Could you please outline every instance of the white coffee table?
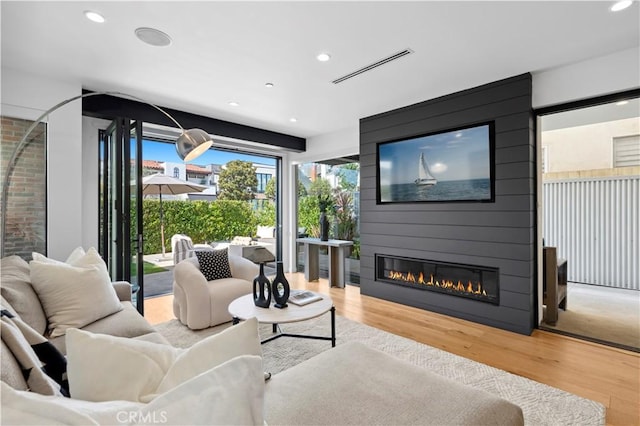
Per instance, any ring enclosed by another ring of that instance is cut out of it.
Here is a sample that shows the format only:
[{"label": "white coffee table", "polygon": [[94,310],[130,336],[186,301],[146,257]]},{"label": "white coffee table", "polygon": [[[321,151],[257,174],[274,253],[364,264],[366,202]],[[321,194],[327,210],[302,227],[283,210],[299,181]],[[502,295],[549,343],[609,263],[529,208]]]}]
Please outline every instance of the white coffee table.
[{"label": "white coffee table", "polygon": [[[336,339],[335,334],[335,310],[332,299],[328,295],[321,294],[322,300],[310,303],[304,306],[299,306],[289,303],[287,307],[283,309],[276,308],[272,305],[268,308],[263,308],[255,306],[252,293],[233,300],[227,309],[232,316],[234,325],[241,321],[254,317],[262,324],[272,324],[272,331],[276,334],[261,341],[262,344],[283,336],[321,340],[330,340],[333,348],[335,346]],[[285,333],[280,330],[279,324],[293,323],[308,320],[322,315],[331,311],[331,337],[293,334]]]}]

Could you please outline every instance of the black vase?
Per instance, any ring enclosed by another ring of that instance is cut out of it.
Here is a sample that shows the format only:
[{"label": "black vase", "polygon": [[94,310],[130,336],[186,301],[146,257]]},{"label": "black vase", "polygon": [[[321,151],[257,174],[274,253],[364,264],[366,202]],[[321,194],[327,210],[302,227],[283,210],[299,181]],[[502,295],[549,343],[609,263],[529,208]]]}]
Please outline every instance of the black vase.
[{"label": "black vase", "polygon": [[287,307],[287,301],[289,297],[290,293],[290,286],[284,274],[283,269],[283,262],[279,261],[276,264],[276,275],[272,282],[272,291],[275,304],[274,306],[281,309]]},{"label": "black vase", "polygon": [[264,271],[264,264],[260,263],[259,275],[253,279],[253,292],[254,304],[259,307],[265,308],[269,308],[271,301],[272,294],[271,289],[271,284],[267,277],[265,276]]},{"label": "black vase", "polygon": [[322,211],[320,215],[320,240],[323,241],[328,241],[329,231],[329,221],[324,211]]}]

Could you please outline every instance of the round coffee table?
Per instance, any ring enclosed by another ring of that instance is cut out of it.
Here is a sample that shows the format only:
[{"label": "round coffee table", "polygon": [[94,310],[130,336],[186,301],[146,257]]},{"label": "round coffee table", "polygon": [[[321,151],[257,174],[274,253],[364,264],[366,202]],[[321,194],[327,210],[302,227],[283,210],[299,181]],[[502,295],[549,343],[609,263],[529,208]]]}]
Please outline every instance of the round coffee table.
[{"label": "round coffee table", "polygon": [[[300,307],[289,302],[287,307],[282,309],[275,308],[273,304],[268,308],[263,308],[255,306],[252,293],[233,300],[227,309],[232,316],[234,325],[240,321],[255,317],[260,324],[272,324],[272,331],[276,334],[261,341],[262,344],[283,336],[321,340],[330,340],[332,343],[332,347],[335,347],[335,308],[332,300],[329,296],[322,294],[322,300],[316,301]],[[291,323],[303,321],[318,317],[328,312],[331,312],[331,337],[293,334],[283,333],[279,328],[279,324]]]}]

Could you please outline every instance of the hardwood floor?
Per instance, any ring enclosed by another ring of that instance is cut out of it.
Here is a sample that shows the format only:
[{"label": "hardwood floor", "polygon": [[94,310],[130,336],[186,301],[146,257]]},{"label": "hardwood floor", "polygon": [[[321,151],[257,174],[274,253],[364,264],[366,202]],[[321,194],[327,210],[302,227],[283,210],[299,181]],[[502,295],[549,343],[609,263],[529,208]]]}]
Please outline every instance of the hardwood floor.
[{"label": "hardwood floor", "polygon": [[[348,286],[344,289],[330,288],[326,279],[321,279],[317,282],[305,282],[303,274],[286,274],[293,288],[303,288],[331,295],[338,315],[438,348],[572,393],[602,403],[607,409],[607,425],[640,425],[640,354],[580,340],[536,329],[531,336],[526,336],[362,295],[358,287]],[[153,324],[173,319],[172,296],[165,296],[145,300],[145,317]]]}]

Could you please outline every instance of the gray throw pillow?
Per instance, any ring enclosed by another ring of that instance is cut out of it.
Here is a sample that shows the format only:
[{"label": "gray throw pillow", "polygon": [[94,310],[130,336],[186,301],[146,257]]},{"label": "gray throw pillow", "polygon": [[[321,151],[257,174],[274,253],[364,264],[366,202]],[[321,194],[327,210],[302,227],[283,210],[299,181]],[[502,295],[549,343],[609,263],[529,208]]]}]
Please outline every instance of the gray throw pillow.
[{"label": "gray throw pillow", "polygon": [[31,284],[30,275],[30,268],[28,263],[20,257],[14,255],[2,259],[0,265],[1,279],[1,295],[10,306],[11,311],[15,312],[22,320],[39,333],[44,335],[47,329],[47,319],[39,298]]}]

